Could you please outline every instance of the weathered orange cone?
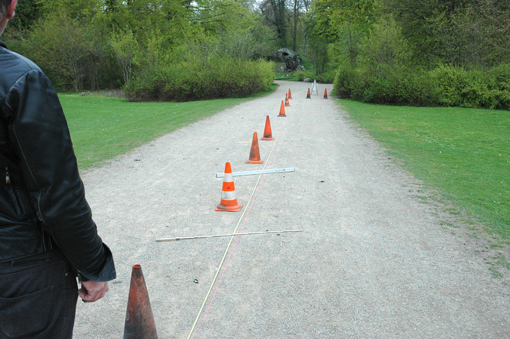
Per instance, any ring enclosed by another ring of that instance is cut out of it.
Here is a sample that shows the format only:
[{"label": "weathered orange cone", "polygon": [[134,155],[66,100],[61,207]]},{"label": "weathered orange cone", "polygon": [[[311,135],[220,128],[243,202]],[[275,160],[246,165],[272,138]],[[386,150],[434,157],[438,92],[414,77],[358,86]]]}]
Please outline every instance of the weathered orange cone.
[{"label": "weathered orange cone", "polygon": [[307,97],[307,99],[311,99],[310,92],[310,88],[308,88],[308,91],[306,99]]},{"label": "weathered orange cone", "polygon": [[263,162],[264,161],[260,159],[260,157],[257,132],[254,132],[253,137],[252,143],[249,160],[244,163],[248,164],[262,164]]},{"label": "weathered orange cone", "polygon": [[326,87],[324,94],[324,99],[328,99],[327,93],[327,89]]},{"label": "weathered orange cone", "polygon": [[124,339],[137,339],[142,338],[153,339],[157,339],[157,334],[149,298],[142,271],[140,265],[133,265],[132,272],[129,295],[124,332]]},{"label": "weathered orange cone", "polygon": [[282,99],[282,101],[279,114],[278,117],[286,117],[284,105],[284,101]]},{"label": "weathered orange cone", "polygon": [[225,170],[222,191],[221,200],[219,205],[215,208],[215,212],[216,211],[239,212],[243,207],[237,203],[234,184],[233,179],[231,166],[228,161],[225,165]]},{"label": "weathered orange cone", "polygon": [[292,99],[291,91],[289,87],[288,95],[288,99]]},{"label": "weathered orange cone", "polygon": [[290,104],[289,103],[287,94],[286,93],[285,103],[285,107],[290,107]]},{"label": "weathered orange cone", "polygon": [[261,138],[261,140],[265,140],[270,141],[275,139],[272,137],[272,133],[271,128],[269,116],[266,116],[266,120],[264,132],[263,138]]}]

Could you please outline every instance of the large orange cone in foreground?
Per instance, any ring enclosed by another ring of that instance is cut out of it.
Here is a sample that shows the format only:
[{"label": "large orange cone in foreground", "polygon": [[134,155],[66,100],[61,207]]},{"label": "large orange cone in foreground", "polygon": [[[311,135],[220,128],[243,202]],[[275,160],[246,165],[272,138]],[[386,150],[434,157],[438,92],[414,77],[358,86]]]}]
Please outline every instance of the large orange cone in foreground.
[{"label": "large orange cone in foreground", "polygon": [[327,89],[325,89],[324,95],[324,99],[328,99],[327,93]]},{"label": "large orange cone in foreground", "polygon": [[239,212],[243,207],[237,203],[234,184],[233,179],[231,166],[228,161],[225,165],[225,170],[222,190],[221,201],[219,205],[215,209],[216,211]]},{"label": "large orange cone in foreground", "polygon": [[278,117],[286,117],[284,105],[284,101],[282,99],[282,101],[279,114]]},{"label": "large orange cone in foreground", "polygon": [[271,128],[269,116],[266,116],[266,120],[264,132],[263,138],[261,138],[261,140],[265,140],[270,141],[275,139],[272,137],[272,133]]},{"label": "large orange cone in foreground", "polygon": [[289,103],[287,94],[286,93],[285,102],[285,107],[290,107],[290,104]]},{"label": "large orange cone in foreground", "polygon": [[130,286],[129,297],[126,316],[124,334],[124,339],[138,339],[142,338],[147,339],[157,339],[157,334],[149,298],[142,271],[140,265],[134,265],[132,269],[132,274]]},{"label": "large orange cone in foreground", "polygon": [[308,91],[306,99],[311,99],[310,92],[310,88],[308,88]]},{"label": "large orange cone in foreground", "polygon": [[260,154],[259,149],[257,132],[254,132],[253,137],[252,143],[249,160],[245,162],[247,163],[245,164],[262,164],[263,162],[264,161],[260,159]]},{"label": "large orange cone in foreground", "polygon": [[288,95],[288,99],[292,99],[291,91],[289,87]]}]

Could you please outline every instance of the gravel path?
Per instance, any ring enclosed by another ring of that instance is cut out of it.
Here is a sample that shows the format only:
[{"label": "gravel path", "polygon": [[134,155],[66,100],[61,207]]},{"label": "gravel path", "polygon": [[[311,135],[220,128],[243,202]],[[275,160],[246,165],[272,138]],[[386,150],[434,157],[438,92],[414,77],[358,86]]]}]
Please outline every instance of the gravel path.
[{"label": "gravel path", "polygon": [[[75,338],[122,338],[132,264],[141,264],[144,274],[160,339],[187,338],[193,328],[192,338],[510,338],[510,287],[492,276],[485,261],[473,253],[473,246],[440,225],[441,217],[433,206],[419,201],[419,183],[393,164],[375,142],[351,125],[333,100],[321,99],[325,86],[319,84],[319,95],[305,100],[308,83],[280,82],[280,88],[270,96],[244,103],[158,139],[103,167],[83,174],[88,199],[101,235],[114,253],[118,275],[105,299],[93,304],[78,303]],[[222,182],[214,174],[222,172],[226,161],[231,162],[233,171],[295,167],[295,173],[234,177],[238,202],[244,205],[245,214],[213,211],[220,199]],[[155,238],[232,233],[238,224],[237,232],[249,232],[297,229],[303,232],[206,239],[172,242],[155,242]],[[274,141],[259,141],[262,165],[247,165],[253,131],[262,136],[266,115],[270,115]],[[293,97],[286,118],[277,118],[280,104],[290,86]]]}]

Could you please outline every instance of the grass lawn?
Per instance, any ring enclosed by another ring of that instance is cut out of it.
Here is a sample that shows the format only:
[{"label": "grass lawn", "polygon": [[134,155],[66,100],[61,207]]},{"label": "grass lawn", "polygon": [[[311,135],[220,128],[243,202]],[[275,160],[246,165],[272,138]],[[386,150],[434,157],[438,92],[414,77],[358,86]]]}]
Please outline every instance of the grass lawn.
[{"label": "grass lawn", "polygon": [[348,112],[352,119],[365,129],[388,149],[391,154],[403,160],[407,169],[428,186],[437,190],[447,199],[464,210],[474,219],[486,225],[490,234],[499,234],[505,243],[510,244],[510,194],[509,190],[510,170],[510,111],[460,108],[388,106],[369,104],[348,100],[342,100],[338,103]]},{"label": "grass lawn", "polygon": [[59,98],[63,107],[69,127],[80,170],[86,169],[114,158],[158,137],[246,101],[272,93],[278,86],[273,84],[269,91],[248,98],[224,99],[178,103],[132,103],[123,99],[100,96],[81,96],[77,94],[60,94]]}]

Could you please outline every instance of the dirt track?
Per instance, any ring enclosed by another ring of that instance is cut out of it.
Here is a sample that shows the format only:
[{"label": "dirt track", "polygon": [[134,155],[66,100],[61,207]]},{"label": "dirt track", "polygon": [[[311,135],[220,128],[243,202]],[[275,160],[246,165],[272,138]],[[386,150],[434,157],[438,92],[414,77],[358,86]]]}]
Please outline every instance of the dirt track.
[{"label": "dirt track", "polygon": [[[74,338],[122,338],[132,264],[141,264],[144,273],[160,338],[187,338],[193,328],[193,338],[500,338],[510,338],[510,287],[493,278],[487,264],[473,253],[473,246],[440,226],[441,216],[433,206],[419,202],[419,184],[391,162],[376,143],[352,126],[333,100],[321,99],[325,86],[319,85],[319,95],[305,100],[308,84],[280,82],[280,88],[272,95],[242,104],[163,137],[101,168],[83,174],[88,199],[101,235],[114,253],[118,275],[105,299],[93,304],[79,303]],[[234,177],[238,202],[245,205],[246,214],[214,212],[214,208],[220,201],[222,181],[214,176],[222,172],[226,161],[231,161],[233,171],[295,167],[295,173]],[[232,233],[238,224],[237,232],[297,229],[305,232],[156,243],[155,238]],[[266,114],[270,116],[275,141],[259,141],[262,165],[247,165],[253,131],[262,136]],[[294,98],[285,118],[277,118],[280,103],[290,86]]]}]

